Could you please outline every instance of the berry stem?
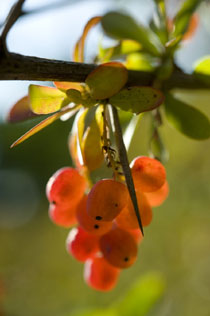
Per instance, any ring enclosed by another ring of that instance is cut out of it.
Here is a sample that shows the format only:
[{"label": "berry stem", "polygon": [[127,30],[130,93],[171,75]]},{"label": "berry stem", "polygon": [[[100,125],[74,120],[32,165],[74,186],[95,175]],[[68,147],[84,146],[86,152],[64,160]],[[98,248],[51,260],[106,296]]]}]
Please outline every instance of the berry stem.
[{"label": "berry stem", "polygon": [[137,201],[134,185],[130,169],[126,150],[125,145],[123,140],[122,131],[120,123],[117,109],[114,106],[110,105],[111,113],[113,117],[113,120],[115,129],[115,133],[116,143],[118,148],[120,160],[123,170],[125,176],[126,182],[128,189],[134,208],[136,214],[140,229],[143,235],[144,235],[143,230],[143,228],[140,214]]}]

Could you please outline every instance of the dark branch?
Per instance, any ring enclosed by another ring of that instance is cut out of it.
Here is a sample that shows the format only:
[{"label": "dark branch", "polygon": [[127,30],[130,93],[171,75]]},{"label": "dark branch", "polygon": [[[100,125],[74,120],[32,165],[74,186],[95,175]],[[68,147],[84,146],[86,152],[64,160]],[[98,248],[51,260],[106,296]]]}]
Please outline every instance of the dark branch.
[{"label": "dark branch", "polygon": [[[97,67],[97,65],[54,60],[35,57],[24,56],[18,54],[10,53],[7,55],[0,56],[0,80],[17,80],[50,81],[61,81],[84,82],[88,74]],[[189,89],[209,89],[210,85],[207,85],[200,81],[193,75],[186,74],[179,70],[175,70],[171,77],[164,83],[163,88],[167,89],[171,89],[175,87]],[[155,80],[155,73],[152,73],[140,71],[129,71],[128,81],[127,85],[149,85]]]},{"label": "dark branch", "polygon": [[[55,2],[44,5],[41,6],[32,10],[25,10],[21,9],[21,11],[19,13],[19,17],[22,17],[28,15],[43,13],[43,12],[57,9],[74,4],[76,2],[78,2],[78,0],[71,0],[73,1],[66,0],[62,0],[64,1],[59,0],[58,2]],[[0,28],[5,24],[2,22],[0,22]],[[83,0],[79,0],[81,1]]]},{"label": "dark branch", "polygon": [[6,38],[8,33],[19,17],[21,13],[23,4],[26,1],[24,0],[18,0],[13,6],[10,11],[7,18],[4,26],[3,29],[0,40],[0,48],[4,51],[2,52],[7,53]]}]

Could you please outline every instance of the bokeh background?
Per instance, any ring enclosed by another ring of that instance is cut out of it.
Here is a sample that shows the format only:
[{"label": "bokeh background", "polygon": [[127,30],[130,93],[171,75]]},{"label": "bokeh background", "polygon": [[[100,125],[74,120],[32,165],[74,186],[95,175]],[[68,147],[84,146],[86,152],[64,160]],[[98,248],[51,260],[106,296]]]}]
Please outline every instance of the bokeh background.
[{"label": "bokeh background", "polygon": [[[171,157],[166,165],[170,189],[169,199],[162,206],[154,210],[154,221],[145,231],[145,238],[139,249],[139,256],[135,265],[122,273],[117,287],[109,293],[99,293],[87,287],[83,280],[83,267],[66,253],[65,242],[68,230],[57,227],[48,219],[48,205],[45,195],[45,185],[50,176],[58,169],[72,164],[67,147],[67,138],[73,121],[58,121],[16,148],[8,149],[11,143],[38,121],[30,121],[13,125],[7,124],[5,119],[10,108],[18,99],[27,93],[28,82],[0,82],[0,297],[0,314],[12,316],[35,316],[39,315],[68,316],[90,310],[89,315],[95,315],[92,309],[101,309],[108,314],[107,309],[123,299],[138,280],[144,280],[145,275],[152,279],[134,299],[141,301],[143,293],[151,293],[153,276],[158,276],[162,283],[158,301],[147,313],[136,312],[132,315],[168,316],[191,316],[195,315],[206,316],[210,315],[210,156],[210,140],[200,142],[191,140],[181,135],[165,123],[161,132]],[[11,51],[28,55],[57,59],[70,60],[73,47],[88,19],[95,15],[100,15],[112,9],[127,11],[140,21],[146,24],[153,13],[154,8],[152,0],[143,1],[101,1],[27,0],[24,9],[32,10],[53,4],[53,8],[23,17],[18,21],[9,34],[8,45]],[[200,23],[194,37],[183,45],[176,57],[178,65],[190,73],[195,60],[210,53],[210,5],[204,1],[199,9]],[[179,98],[190,100],[192,105],[201,108],[210,118],[210,93],[202,91],[197,95],[193,91],[190,95],[179,91]],[[130,150],[130,159],[137,155],[146,154],[147,146],[147,118],[140,128]],[[91,61],[95,54],[102,32],[99,26],[89,34],[86,50],[87,61]],[[5,19],[13,0],[0,0],[0,24]],[[168,1],[169,13],[173,14],[181,1]]]}]

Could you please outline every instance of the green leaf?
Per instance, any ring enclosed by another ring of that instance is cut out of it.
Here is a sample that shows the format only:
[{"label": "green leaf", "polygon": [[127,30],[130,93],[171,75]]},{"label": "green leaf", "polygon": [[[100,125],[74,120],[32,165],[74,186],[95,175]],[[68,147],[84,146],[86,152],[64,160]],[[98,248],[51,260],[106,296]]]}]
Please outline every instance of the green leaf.
[{"label": "green leaf", "polygon": [[90,73],[86,79],[86,83],[88,86],[90,90],[90,95],[95,99],[104,99],[108,98],[112,96],[122,89],[125,84],[127,81],[128,74],[127,70],[123,64],[118,62],[110,62],[108,63],[102,64]]},{"label": "green leaf", "polygon": [[165,281],[162,276],[156,273],[150,273],[138,279],[134,286],[131,289],[123,300],[119,302],[117,306],[117,310],[120,316],[144,316],[148,314],[148,313],[160,299],[163,295],[165,288]]},{"label": "green leaf", "polygon": [[128,40],[124,39],[126,40],[121,40],[117,45],[106,48],[103,48],[101,44],[99,47],[99,53],[98,57],[101,62],[108,62],[111,58],[115,58],[120,57],[123,55],[125,55],[142,50],[142,48],[141,44],[136,41],[132,40]]},{"label": "green leaf", "polygon": [[209,55],[202,58],[195,63],[194,70],[194,74],[195,74],[197,78],[206,83],[209,85],[210,85],[210,55]]},{"label": "green leaf", "polygon": [[33,112],[37,114],[47,114],[55,112],[59,110],[64,106],[71,102],[70,101],[67,97],[65,93],[58,89],[53,87],[49,87],[34,85],[30,85],[29,88],[29,93],[30,105]]},{"label": "green leaf", "polygon": [[180,35],[184,35],[189,25],[191,17],[193,13],[201,2],[203,1],[201,0],[185,0],[180,9],[176,15],[174,21],[174,29],[173,36],[176,37]]},{"label": "green leaf", "polygon": [[191,138],[199,140],[206,139],[210,137],[210,124],[209,120],[202,112],[175,98],[171,94],[167,94],[165,102],[165,110],[166,116],[169,122],[178,130],[182,133]]},{"label": "green leaf", "polygon": [[125,88],[115,95],[109,99],[110,104],[111,104],[120,108],[125,111],[129,111],[138,114],[142,112],[149,111],[157,107],[161,104],[163,103],[164,99],[162,92],[158,90],[151,87],[138,86],[134,86],[134,87]]},{"label": "green leaf", "polygon": [[132,53],[127,56],[126,63],[126,67],[131,70],[150,71],[154,71],[154,67],[158,65],[158,63],[157,59],[150,57],[152,56],[144,53],[136,52],[137,53]]},{"label": "green leaf", "polygon": [[58,119],[63,115],[69,112],[71,112],[73,116],[77,110],[78,109],[73,108],[65,107],[67,108],[63,108],[60,112],[55,113],[48,117],[32,128],[22,136],[14,142],[11,146],[11,148],[12,148],[18,145],[24,141],[29,138],[33,135],[40,131],[46,127],[51,124]]},{"label": "green leaf", "polygon": [[115,12],[109,12],[101,19],[102,26],[105,32],[110,36],[119,39],[128,39],[135,40],[140,43],[145,50],[153,55],[158,56],[162,54],[163,48],[162,44],[158,38],[150,29],[146,28],[142,25],[138,24],[129,16],[121,13]]},{"label": "green leaf", "polygon": [[27,95],[16,102],[15,104],[10,110],[7,117],[7,121],[10,123],[14,123],[27,120],[33,118],[38,117],[38,115],[37,115],[31,111],[29,101],[29,99]]},{"label": "green leaf", "polygon": [[206,110],[204,109],[209,109],[210,102],[210,89],[193,89],[195,90],[189,89],[181,89],[175,88],[177,89],[173,89],[170,91],[173,96],[178,99],[192,106],[194,106],[200,109],[200,108]]}]

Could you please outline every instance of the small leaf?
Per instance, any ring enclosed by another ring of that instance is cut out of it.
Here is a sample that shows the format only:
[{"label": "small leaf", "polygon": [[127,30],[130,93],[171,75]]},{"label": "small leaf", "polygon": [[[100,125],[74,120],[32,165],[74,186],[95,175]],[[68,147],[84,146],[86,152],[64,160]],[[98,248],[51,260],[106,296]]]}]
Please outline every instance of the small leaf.
[{"label": "small leaf", "polygon": [[80,160],[78,154],[78,141],[77,128],[78,114],[75,118],[71,131],[68,138],[68,146],[70,154],[71,157],[74,164],[76,168],[81,169],[82,165],[81,166]]},{"label": "small leaf", "polygon": [[73,55],[74,61],[79,62],[84,62],[84,51],[85,41],[88,34],[91,29],[100,22],[101,18],[100,16],[96,16],[92,18],[87,22],[87,23],[84,28],[83,33],[81,37],[77,42],[75,46],[75,47]]},{"label": "small leaf", "polygon": [[166,116],[169,122],[177,129],[182,133],[191,138],[199,140],[206,139],[210,137],[210,124],[209,120],[203,113],[196,109],[176,99],[171,95],[167,94],[165,102],[165,110]]},{"label": "small leaf", "polygon": [[99,66],[89,74],[86,80],[86,83],[89,87],[92,98],[97,99],[104,99],[108,98],[112,96],[122,89],[126,82],[127,82],[128,74],[127,70],[123,64],[118,62],[110,62],[108,63],[102,64]]},{"label": "small leaf", "polygon": [[197,78],[206,83],[209,85],[210,85],[210,55],[209,55],[207,56],[206,56],[197,61],[194,68],[194,74],[195,74]]},{"label": "small leaf", "polygon": [[99,53],[98,57],[101,62],[108,62],[111,58],[115,58],[120,57],[123,55],[126,55],[135,52],[141,51],[142,49],[142,48],[141,44],[136,41],[132,40],[128,40],[124,39],[126,40],[121,40],[119,44],[106,48],[101,47],[103,46],[99,46]]},{"label": "small leaf", "polygon": [[76,82],[54,82],[54,84],[56,87],[57,88],[63,91],[65,91],[69,89],[75,89],[79,91],[82,91],[83,89],[82,85],[80,83]]},{"label": "small leaf", "polygon": [[189,26],[190,21],[193,13],[201,2],[203,0],[185,0],[182,5],[180,9],[176,15],[174,21],[174,31],[172,36],[175,37],[182,35],[182,37],[187,30]]},{"label": "small leaf", "polygon": [[[100,107],[95,111],[100,113],[96,114],[91,123],[87,128],[84,134],[82,141],[82,147],[81,145],[83,159],[85,166],[89,169],[87,170],[92,171],[98,168],[102,163],[104,159],[103,152],[102,154],[101,130],[103,129],[103,125],[102,108]],[[96,115],[98,116],[98,120],[96,120]]]},{"label": "small leaf", "polygon": [[110,36],[119,39],[129,39],[138,41],[143,47],[146,51],[154,55],[159,56],[163,50],[163,46],[158,38],[150,29],[146,28],[142,25],[138,24],[129,16],[121,13],[115,12],[109,12],[101,19],[102,26],[105,32]]},{"label": "small leaf", "polygon": [[163,295],[165,288],[165,281],[161,275],[157,273],[149,273],[138,279],[134,286],[130,290],[124,299],[120,301],[116,307],[118,312],[120,316],[146,316],[149,312],[160,299]]},{"label": "small leaf", "polygon": [[116,106],[120,108],[125,111],[129,111],[138,114],[142,112],[149,111],[157,107],[161,104],[163,103],[164,99],[162,92],[158,90],[151,87],[138,86],[134,86],[134,87],[125,88],[115,95],[109,99],[109,102],[114,106]]},{"label": "small leaf", "polygon": [[11,145],[11,149],[12,148],[18,145],[33,135],[40,131],[46,127],[51,124],[58,119],[63,115],[71,111],[73,116],[77,110],[78,109],[66,107],[64,110],[64,108],[59,112],[55,113],[48,117],[32,128],[17,140]]},{"label": "small leaf", "polygon": [[144,53],[132,53],[128,55],[126,61],[126,67],[130,70],[150,71],[153,71],[155,66],[157,66],[157,60],[156,60],[149,55]]},{"label": "small leaf", "polygon": [[65,93],[56,88],[34,85],[30,85],[29,88],[29,93],[30,105],[33,112],[37,114],[47,114],[52,113],[58,111],[62,107],[66,105],[70,102],[67,98]]},{"label": "small leaf", "polygon": [[22,121],[33,118],[39,116],[37,115],[31,111],[29,101],[29,99],[27,95],[16,102],[15,104],[10,110],[7,117],[7,121],[11,123],[14,123]]},{"label": "small leaf", "polygon": [[75,121],[77,128],[77,154],[79,163],[82,167],[84,164],[84,162],[82,152],[82,141],[85,129],[85,122],[86,116],[88,112],[88,109],[81,109],[78,113],[75,119]]},{"label": "small leaf", "polygon": [[82,97],[81,92],[75,89],[68,89],[66,92],[67,95],[71,102],[75,103],[76,104],[82,104]]}]

